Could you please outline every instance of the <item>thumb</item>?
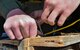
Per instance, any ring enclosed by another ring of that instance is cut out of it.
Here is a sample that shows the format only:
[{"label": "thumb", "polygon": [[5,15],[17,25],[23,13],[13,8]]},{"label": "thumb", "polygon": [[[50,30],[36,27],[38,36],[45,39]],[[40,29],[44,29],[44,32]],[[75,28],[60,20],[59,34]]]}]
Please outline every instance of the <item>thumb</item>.
[{"label": "thumb", "polygon": [[37,19],[40,18],[41,18],[42,10],[37,10],[33,12],[30,14],[33,18]]}]

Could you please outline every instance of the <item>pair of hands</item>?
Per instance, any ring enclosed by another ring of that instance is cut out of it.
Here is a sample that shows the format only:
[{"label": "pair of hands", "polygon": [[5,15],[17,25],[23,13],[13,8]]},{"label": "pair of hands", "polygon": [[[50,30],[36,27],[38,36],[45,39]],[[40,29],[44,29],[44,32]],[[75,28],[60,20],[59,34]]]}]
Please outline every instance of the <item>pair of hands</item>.
[{"label": "pair of hands", "polygon": [[33,18],[30,16],[26,14],[22,11],[19,9],[15,9],[8,13],[6,21],[4,24],[4,29],[7,34],[10,38],[11,39],[16,39],[20,40],[24,38],[31,37],[35,37],[37,34],[37,25],[35,20],[33,19],[35,18],[39,19],[38,18],[43,22],[47,23],[51,25],[54,25],[55,23],[56,18],[59,16],[59,19],[57,23],[59,26],[62,26],[67,18],[71,15],[74,10],[79,6],[80,2],[80,0],[45,0],[44,6],[44,10],[41,11],[37,11],[33,12],[34,14]]}]

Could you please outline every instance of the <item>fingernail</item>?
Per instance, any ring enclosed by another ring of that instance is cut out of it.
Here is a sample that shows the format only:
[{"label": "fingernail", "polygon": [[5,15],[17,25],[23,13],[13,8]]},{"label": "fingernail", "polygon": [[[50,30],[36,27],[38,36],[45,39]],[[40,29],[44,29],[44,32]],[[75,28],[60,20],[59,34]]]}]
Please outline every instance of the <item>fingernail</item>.
[{"label": "fingernail", "polygon": [[10,39],[14,40],[15,38],[16,37],[11,37]]},{"label": "fingernail", "polygon": [[21,40],[24,39],[22,38],[24,37],[20,37],[16,39]]},{"label": "fingernail", "polygon": [[58,21],[58,26],[62,26],[63,25],[61,21],[59,23]]},{"label": "fingernail", "polygon": [[55,25],[55,22],[49,22],[47,23],[51,25],[51,26]]},{"label": "fingernail", "polygon": [[55,21],[54,24],[52,21],[51,26],[54,26],[55,25]]}]

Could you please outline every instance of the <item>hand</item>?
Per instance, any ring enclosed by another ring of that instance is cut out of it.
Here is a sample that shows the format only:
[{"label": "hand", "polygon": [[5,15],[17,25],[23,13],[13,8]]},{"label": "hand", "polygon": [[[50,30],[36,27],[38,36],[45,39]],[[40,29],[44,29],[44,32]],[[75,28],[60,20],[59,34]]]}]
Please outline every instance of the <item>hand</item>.
[{"label": "hand", "polygon": [[54,25],[55,23],[56,18],[59,16],[59,19],[57,23],[59,26],[62,26],[67,18],[68,18],[79,5],[80,4],[80,0],[45,0],[44,9],[43,13],[42,14],[41,18],[45,23],[49,23],[50,25]]},{"label": "hand", "polygon": [[8,18],[7,18],[5,23],[4,24],[4,29],[7,34],[10,38],[11,39],[16,39],[20,40],[24,38],[31,37],[35,37],[37,34],[37,26],[35,20],[21,11],[22,10],[17,9],[15,10],[11,10],[13,11],[8,14]]},{"label": "hand", "polygon": [[31,17],[35,19],[38,25],[39,24],[40,25],[44,23],[41,18],[42,12],[44,11],[40,10],[35,10],[37,11],[33,11],[30,15],[31,15]]}]

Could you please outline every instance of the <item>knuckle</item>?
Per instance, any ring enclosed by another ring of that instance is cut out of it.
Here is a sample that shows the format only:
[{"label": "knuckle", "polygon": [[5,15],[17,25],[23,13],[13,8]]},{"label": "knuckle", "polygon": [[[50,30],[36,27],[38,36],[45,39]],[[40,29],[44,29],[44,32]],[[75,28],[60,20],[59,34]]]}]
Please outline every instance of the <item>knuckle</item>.
[{"label": "knuckle", "polygon": [[55,8],[57,8],[57,10],[59,10],[63,8],[63,6],[59,5]]},{"label": "knuckle", "polygon": [[25,26],[28,26],[29,24],[29,22],[26,22],[22,23],[19,25],[25,28]]},{"label": "knuckle", "polygon": [[25,28],[27,26],[29,26],[29,22],[26,22],[21,26]]},{"label": "knuckle", "polygon": [[32,17],[32,21],[36,21],[33,19]]},{"label": "knuckle", "polygon": [[16,22],[15,21],[12,25],[12,27],[18,27],[19,24]]},{"label": "knuckle", "polygon": [[64,14],[65,16],[69,14],[70,12],[70,10],[68,9],[66,10],[65,10]]},{"label": "knuckle", "polygon": [[52,23],[53,21],[52,20],[48,18],[48,22]]},{"label": "knuckle", "polygon": [[33,21],[29,24],[35,26],[37,24],[35,23],[37,22]]},{"label": "knuckle", "polygon": [[10,29],[10,25],[8,25],[4,24],[3,27],[5,30]]},{"label": "knuckle", "polygon": [[37,22],[33,19],[32,18],[31,23],[35,23]]},{"label": "knuckle", "polygon": [[65,13],[69,13],[71,10],[70,9],[66,9]]},{"label": "knuckle", "polygon": [[65,9],[65,6],[61,5],[57,5],[56,7],[56,11],[61,11]]},{"label": "knuckle", "polygon": [[54,5],[58,3],[54,0],[55,1],[52,1],[46,0],[45,3],[49,5]]},{"label": "knuckle", "polygon": [[44,22],[46,19],[46,17],[41,17],[41,18]]},{"label": "knuckle", "polygon": [[31,22],[32,25],[36,25],[36,22]]}]

